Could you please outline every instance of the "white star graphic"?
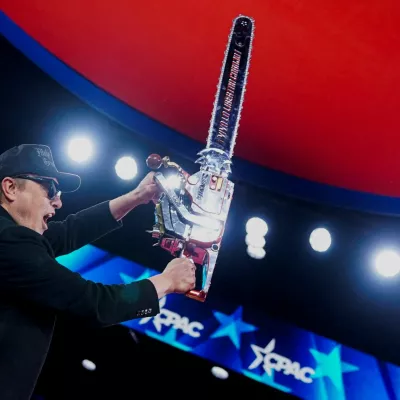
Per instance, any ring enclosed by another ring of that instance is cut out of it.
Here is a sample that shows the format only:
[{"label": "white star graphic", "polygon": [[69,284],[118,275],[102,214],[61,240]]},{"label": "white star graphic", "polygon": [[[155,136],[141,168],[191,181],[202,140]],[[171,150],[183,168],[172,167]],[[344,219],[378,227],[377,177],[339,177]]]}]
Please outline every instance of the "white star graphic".
[{"label": "white star graphic", "polygon": [[[251,364],[248,368],[249,369],[254,369],[261,365],[263,363],[265,355],[266,355],[272,352],[275,348],[276,339],[274,338],[263,348],[254,344],[251,344],[251,347],[256,356],[256,358]],[[272,376],[272,371],[270,367],[266,364],[264,366],[264,370],[269,374],[267,375]]]}]

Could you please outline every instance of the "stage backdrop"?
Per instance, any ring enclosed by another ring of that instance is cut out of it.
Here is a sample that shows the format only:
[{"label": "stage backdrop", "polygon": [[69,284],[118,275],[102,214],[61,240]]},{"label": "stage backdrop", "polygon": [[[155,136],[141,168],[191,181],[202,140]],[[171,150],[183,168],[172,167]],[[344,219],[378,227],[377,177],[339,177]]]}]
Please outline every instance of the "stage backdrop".
[{"label": "stage backdrop", "polygon": [[385,0],[363,2],[340,0],[275,1],[209,0],[183,2],[178,0],[143,2],[115,1],[104,0],[100,8],[98,2],[71,0],[5,0],[0,11],[0,33],[51,77],[87,103],[141,135],[155,139],[194,161],[205,143],[224,52],[233,18],[242,13],[255,17],[256,25],[253,54],[234,160],[233,177],[265,186],[268,190],[345,207],[388,214],[400,215],[400,186],[398,182],[400,160],[398,156],[400,119],[398,108],[400,100],[400,2]]},{"label": "stage backdrop", "polygon": [[[168,295],[160,300],[161,312],[155,317],[138,319],[126,322],[124,325],[177,348],[210,360],[216,364],[235,371],[255,380],[308,400],[343,400],[347,399],[380,400],[400,400],[400,368],[371,356],[310,332],[244,308],[239,304],[220,304],[217,309],[211,308],[209,303],[200,303],[179,295]],[[92,245],[88,245],[66,256],[59,257],[58,261],[70,270],[78,272],[87,279],[107,284],[118,283],[127,283],[150,277],[158,272],[128,260],[108,253]],[[219,290],[216,286],[210,290]]]}]

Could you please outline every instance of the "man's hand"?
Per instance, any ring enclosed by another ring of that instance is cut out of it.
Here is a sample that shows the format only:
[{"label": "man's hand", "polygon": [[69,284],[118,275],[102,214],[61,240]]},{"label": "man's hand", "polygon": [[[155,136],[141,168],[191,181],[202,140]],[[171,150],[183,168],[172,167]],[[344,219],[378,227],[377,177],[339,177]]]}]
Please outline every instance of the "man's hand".
[{"label": "man's hand", "polygon": [[161,191],[157,185],[154,180],[154,176],[155,172],[149,172],[145,177],[133,191],[134,196],[139,204],[146,204],[152,201],[156,203],[161,194]]},{"label": "man's hand", "polygon": [[149,278],[149,279],[154,285],[157,291],[159,299],[168,294],[173,293],[184,294],[195,288],[195,284],[196,280],[195,275],[195,266],[188,258],[176,258],[169,262],[162,273]]},{"label": "man's hand", "polygon": [[193,262],[186,258],[175,258],[169,263],[167,265],[162,274],[170,280],[171,284],[171,292],[183,294],[191,290],[195,287],[195,274],[196,268]]},{"label": "man's hand", "polygon": [[149,172],[145,177],[139,184],[135,189],[126,194],[114,199],[110,201],[110,209],[112,216],[118,221],[122,219],[126,214],[139,205],[149,203],[150,201],[157,202],[161,194],[161,191],[157,185],[154,180],[154,176],[155,172]]}]

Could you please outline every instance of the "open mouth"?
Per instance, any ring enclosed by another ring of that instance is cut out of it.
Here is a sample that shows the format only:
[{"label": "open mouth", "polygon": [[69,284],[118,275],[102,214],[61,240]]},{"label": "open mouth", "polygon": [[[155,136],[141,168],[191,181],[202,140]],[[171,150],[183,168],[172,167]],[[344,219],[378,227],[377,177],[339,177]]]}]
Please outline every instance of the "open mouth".
[{"label": "open mouth", "polygon": [[47,225],[48,221],[52,216],[53,218],[53,214],[49,213],[50,214],[46,214],[43,218],[44,223]]}]

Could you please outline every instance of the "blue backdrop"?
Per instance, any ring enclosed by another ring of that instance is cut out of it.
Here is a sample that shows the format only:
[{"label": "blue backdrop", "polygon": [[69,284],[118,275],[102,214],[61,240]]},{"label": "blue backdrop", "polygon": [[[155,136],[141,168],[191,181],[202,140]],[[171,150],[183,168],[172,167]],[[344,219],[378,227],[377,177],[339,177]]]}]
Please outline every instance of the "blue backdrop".
[{"label": "blue backdrop", "polygon": [[[184,296],[176,295],[168,295],[160,300],[161,312],[155,317],[132,320],[122,324],[184,351],[192,353],[265,384],[308,400],[342,400],[346,399],[381,400],[400,400],[400,368],[371,356],[310,332],[244,308],[239,304],[223,304],[217,309],[211,308],[208,302],[199,303]],[[88,245],[66,256],[59,257],[58,261],[68,268],[79,273],[87,279],[107,284],[116,283],[128,283],[149,277],[159,272],[144,267],[136,263],[108,253],[92,245]],[[215,286],[212,290],[219,290]]]}]

